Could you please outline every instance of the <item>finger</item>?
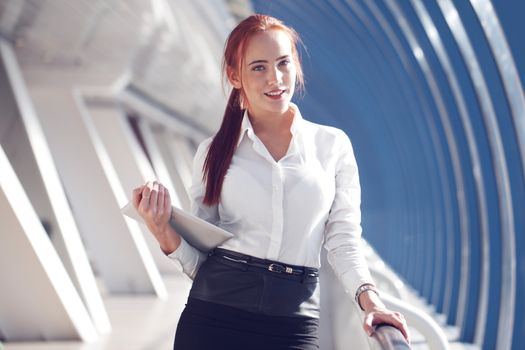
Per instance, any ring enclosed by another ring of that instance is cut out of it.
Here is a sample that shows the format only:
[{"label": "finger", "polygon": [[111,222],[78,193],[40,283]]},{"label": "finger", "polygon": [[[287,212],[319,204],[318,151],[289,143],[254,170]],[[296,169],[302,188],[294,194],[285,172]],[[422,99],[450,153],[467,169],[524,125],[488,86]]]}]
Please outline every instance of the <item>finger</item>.
[{"label": "finger", "polygon": [[407,341],[409,344],[411,340],[411,338],[410,333],[407,325],[406,322],[403,322],[403,325],[401,329],[400,330]]},{"label": "finger", "polygon": [[142,195],[143,186],[141,186],[134,189],[133,188],[132,195],[132,203],[135,208],[138,208]]},{"label": "finger", "polygon": [[170,213],[170,220],[171,218],[171,211],[172,213],[171,204],[171,200],[169,192],[166,188],[165,190],[165,201],[164,203],[165,207],[165,211]]},{"label": "finger", "polygon": [[160,216],[164,215],[164,191],[165,193],[164,186],[161,185],[163,184],[159,184],[159,193],[157,199],[157,212],[159,213],[159,217]]},{"label": "finger", "polygon": [[376,324],[381,323],[386,323],[391,325],[399,330],[407,341],[408,343],[410,340],[410,338],[407,324],[406,323],[403,318],[396,314],[391,314],[393,315],[388,315],[388,317],[379,317],[374,320],[375,325]]},{"label": "finger", "polygon": [[159,183],[156,181],[154,181],[152,185],[152,189],[150,197],[150,208],[153,214],[155,214],[157,213],[158,203],[158,199]]},{"label": "finger", "polygon": [[373,324],[373,315],[371,314],[367,314],[364,320],[363,327],[367,335],[370,336],[372,335],[374,331]]},{"label": "finger", "polygon": [[151,189],[148,182],[143,188],[142,194],[142,198],[140,202],[140,208],[141,206],[143,210],[148,210],[150,201]]},{"label": "finger", "polygon": [[392,325],[396,328],[401,332],[403,336],[409,344],[410,342],[410,337],[407,325],[405,324],[398,326]]}]

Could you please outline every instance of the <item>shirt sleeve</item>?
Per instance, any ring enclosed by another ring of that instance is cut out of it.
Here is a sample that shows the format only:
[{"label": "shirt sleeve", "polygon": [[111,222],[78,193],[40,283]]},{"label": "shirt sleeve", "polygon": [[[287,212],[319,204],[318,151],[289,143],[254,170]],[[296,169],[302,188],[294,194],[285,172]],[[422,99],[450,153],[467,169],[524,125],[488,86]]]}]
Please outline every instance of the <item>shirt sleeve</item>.
[{"label": "shirt sleeve", "polygon": [[[215,225],[219,222],[218,208],[217,205],[212,206],[208,206],[202,203],[205,192],[205,185],[202,178],[203,172],[202,170],[209,146],[213,138],[208,138],[201,143],[197,150],[193,161],[192,184],[189,190],[192,214]],[[181,243],[175,251],[168,255],[169,258],[178,260],[181,264],[183,271],[193,280],[201,264],[206,260],[207,256],[203,253],[189,244],[181,236]]]},{"label": "shirt sleeve", "polygon": [[336,173],[335,177],[336,189],[335,197],[326,223],[324,247],[327,251],[327,259],[339,279],[343,284],[345,291],[353,296],[359,287],[365,283],[373,283],[364,255],[361,240],[362,229],[361,224],[361,212],[360,208],[361,194],[358,169],[350,139],[342,131],[342,145],[339,158],[336,164]]}]

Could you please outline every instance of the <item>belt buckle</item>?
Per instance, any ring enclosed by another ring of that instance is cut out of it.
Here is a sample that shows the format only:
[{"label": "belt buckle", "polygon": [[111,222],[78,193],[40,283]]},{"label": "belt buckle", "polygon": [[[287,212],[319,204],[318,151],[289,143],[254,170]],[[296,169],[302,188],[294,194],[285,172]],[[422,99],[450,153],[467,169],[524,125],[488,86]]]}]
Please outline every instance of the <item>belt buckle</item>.
[{"label": "belt buckle", "polygon": [[272,272],[280,273],[285,272],[289,274],[293,273],[293,269],[289,267],[284,266],[284,265],[272,263],[268,266],[268,270]]},{"label": "belt buckle", "polygon": [[272,272],[281,273],[285,271],[285,267],[282,265],[273,263],[268,266],[268,270]]}]

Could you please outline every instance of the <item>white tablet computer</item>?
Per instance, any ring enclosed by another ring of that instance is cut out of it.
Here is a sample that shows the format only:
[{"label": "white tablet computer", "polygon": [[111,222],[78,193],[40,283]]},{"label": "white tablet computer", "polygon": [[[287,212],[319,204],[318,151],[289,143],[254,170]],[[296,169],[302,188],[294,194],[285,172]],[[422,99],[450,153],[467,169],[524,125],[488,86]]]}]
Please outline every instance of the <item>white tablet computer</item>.
[{"label": "white tablet computer", "polygon": [[[233,236],[233,234],[222,229],[180,209],[172,206],[172,215],[170,223],[179,234],[192,246],[205,253],[221,244]],[[138,213],[131,202],[130,202],[120,209],[123,214],[144,224],[142,217]]]}]

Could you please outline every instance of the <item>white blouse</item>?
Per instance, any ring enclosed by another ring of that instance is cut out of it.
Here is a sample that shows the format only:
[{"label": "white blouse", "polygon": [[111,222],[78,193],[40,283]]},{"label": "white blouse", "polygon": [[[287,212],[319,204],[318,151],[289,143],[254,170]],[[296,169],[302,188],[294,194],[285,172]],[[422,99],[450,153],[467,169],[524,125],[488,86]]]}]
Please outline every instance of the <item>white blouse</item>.
[{"label": "white blouse", "polygon": [[[320,248],[324,244],[329,262],[348,293],[354,294],[359,286],[365,283],[372,283],[361,245],[361,234],[360,189],[358,169],[350,140],[342,130],[313,123],[303,119],[296,104],[290,104],[295,113],[291,127],[292,139],[286,155],[276,162],[254,131],[246,112],[243,118],[239,141],[230,166],[225,177],[219,204],[211,207],[202,204],[206,187],[202,180],[202,168],[212,137],[200,143],[194,159],[193,180],[190,190],[191,208],[193,214],[234,234],[232,238],[223,243],[219,247],[266,259],[276,260],[284,263],[320,268]],[[182,239],[181,244],[169,257],[180,261],[184,272],[193,278],[206,256]]]}]

